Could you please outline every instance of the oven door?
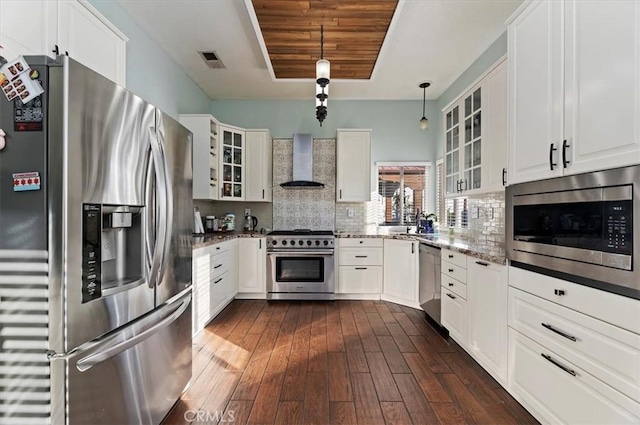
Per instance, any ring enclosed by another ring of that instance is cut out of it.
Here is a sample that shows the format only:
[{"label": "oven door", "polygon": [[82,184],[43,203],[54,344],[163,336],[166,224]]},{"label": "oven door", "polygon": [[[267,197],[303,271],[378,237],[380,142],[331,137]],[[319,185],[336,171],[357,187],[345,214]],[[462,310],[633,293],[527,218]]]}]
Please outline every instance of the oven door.
[{"label": "oven door", "polygon": [[267,275],[267,291],[274,293],[334,293],[335,288],[334,267],[334,252],[281,252],[268,254]]}]

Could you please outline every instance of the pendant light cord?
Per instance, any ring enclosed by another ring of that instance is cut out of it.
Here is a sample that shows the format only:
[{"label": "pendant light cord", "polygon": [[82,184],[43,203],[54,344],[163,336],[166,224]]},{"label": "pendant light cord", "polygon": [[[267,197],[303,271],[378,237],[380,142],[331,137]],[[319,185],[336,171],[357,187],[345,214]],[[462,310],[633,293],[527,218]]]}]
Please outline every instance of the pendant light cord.
[{"label": "pendant light cord", "polygon": [[321,58],[319,59],[323,59],[323,25],[321,25]]},{"label": "pendant light cord", "polygon": [[426,94],[426,87],[424,87],[423,90],[423,117],[425,117],[425,110]]}]

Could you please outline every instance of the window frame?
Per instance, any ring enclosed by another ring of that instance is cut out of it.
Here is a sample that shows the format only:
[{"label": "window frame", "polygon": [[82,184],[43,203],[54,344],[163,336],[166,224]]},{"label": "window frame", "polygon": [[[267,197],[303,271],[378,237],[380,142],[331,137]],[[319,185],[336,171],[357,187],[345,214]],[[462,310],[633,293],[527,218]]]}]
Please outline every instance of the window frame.
[{"label": "window frame", "polygon": [[[421,211],[424,212],[424,209],[431,207],[431,199],[433,194],[429,190],[429,185],[432,179],[433,167],[432,161],[379,161],[374,163],[376,174],[376,192],[379,201],[381,197],[379,190],[379,185],[380,177],[379,168],[387,166],[394,167],[425,167],[425,174],[424,189],[425,196],[423,196],[423,203]],[[401,197],[402,204],[401,219],[399,223],[393,223],[387,224],[378,222],[377,225],[381,227],[398,226],[408,226],[404,221],[404,199]],[[416,223],[408,223],[411,225],[416,225]]]}]

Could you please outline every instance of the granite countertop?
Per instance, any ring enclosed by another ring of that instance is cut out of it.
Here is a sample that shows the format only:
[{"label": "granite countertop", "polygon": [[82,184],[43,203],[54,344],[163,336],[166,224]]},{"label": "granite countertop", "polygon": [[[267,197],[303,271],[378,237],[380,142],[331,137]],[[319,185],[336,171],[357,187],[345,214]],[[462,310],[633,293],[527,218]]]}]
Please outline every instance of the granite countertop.
[{"label": "granite countertop", "polygon": [[[503,244],[493,243],[481,244],[465,239],[423,234],[388,234],[366,233],[354,233],[336,232],[336,238],[375,238],[403,240],[424,242],[432,246],[449,249],[458,252],[486,261],[502,265],[506,264],[506,254]],[[231,232],[226,232],[208,233],[202,236],[194,236],[193,249],[197,249],[238,238],[256,238],[265,237],[266,235],[257,231],[235,231]]]},{"label": "granite countertop", "polygon": [[206,233],[203,235],[194,235],[193,245],[193,249],[197,249],[238,238],[256,238],[265,237],[266,235],[257,231],[232,231],[230,232],[224,232]]},{"label": "granite countertop", "polygon": [[439,236],[423,234],[379,234],[357,233],[343,233],[339,232],[335,234],[337,238],[376,238],[406,240],[423,242],[436,247],[449,249],[458,252],[486,261],[502,265],[506,265],[506,254],[503,244],[495,243],[480,244],[466,239],[456,238],[451,238],[447,236]]}]

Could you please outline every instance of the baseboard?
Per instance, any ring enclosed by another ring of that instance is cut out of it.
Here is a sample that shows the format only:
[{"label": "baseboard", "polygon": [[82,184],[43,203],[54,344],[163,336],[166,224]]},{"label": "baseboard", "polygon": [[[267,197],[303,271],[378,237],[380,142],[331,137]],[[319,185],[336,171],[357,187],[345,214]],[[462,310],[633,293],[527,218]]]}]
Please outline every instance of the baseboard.
[{"label": "baseboard", "polygon": [[422,310],[422,309],[419,304],[420,303],[408,301],[400,298],[389,295],[383,294],[381,294],[380,299],[384,301],[387,301],[398,304],[413,308],[415,309]]},{"label": "baseboard", "polygon": [[380,294],[343,294],[337,293],[335,294],[336,300],[374,300],[376,301],[380,300]]},{"label": "baseboard", "polygon": [[235,295],[235,299],[266,299],[266,293],[240,293],[240,292]]}]

